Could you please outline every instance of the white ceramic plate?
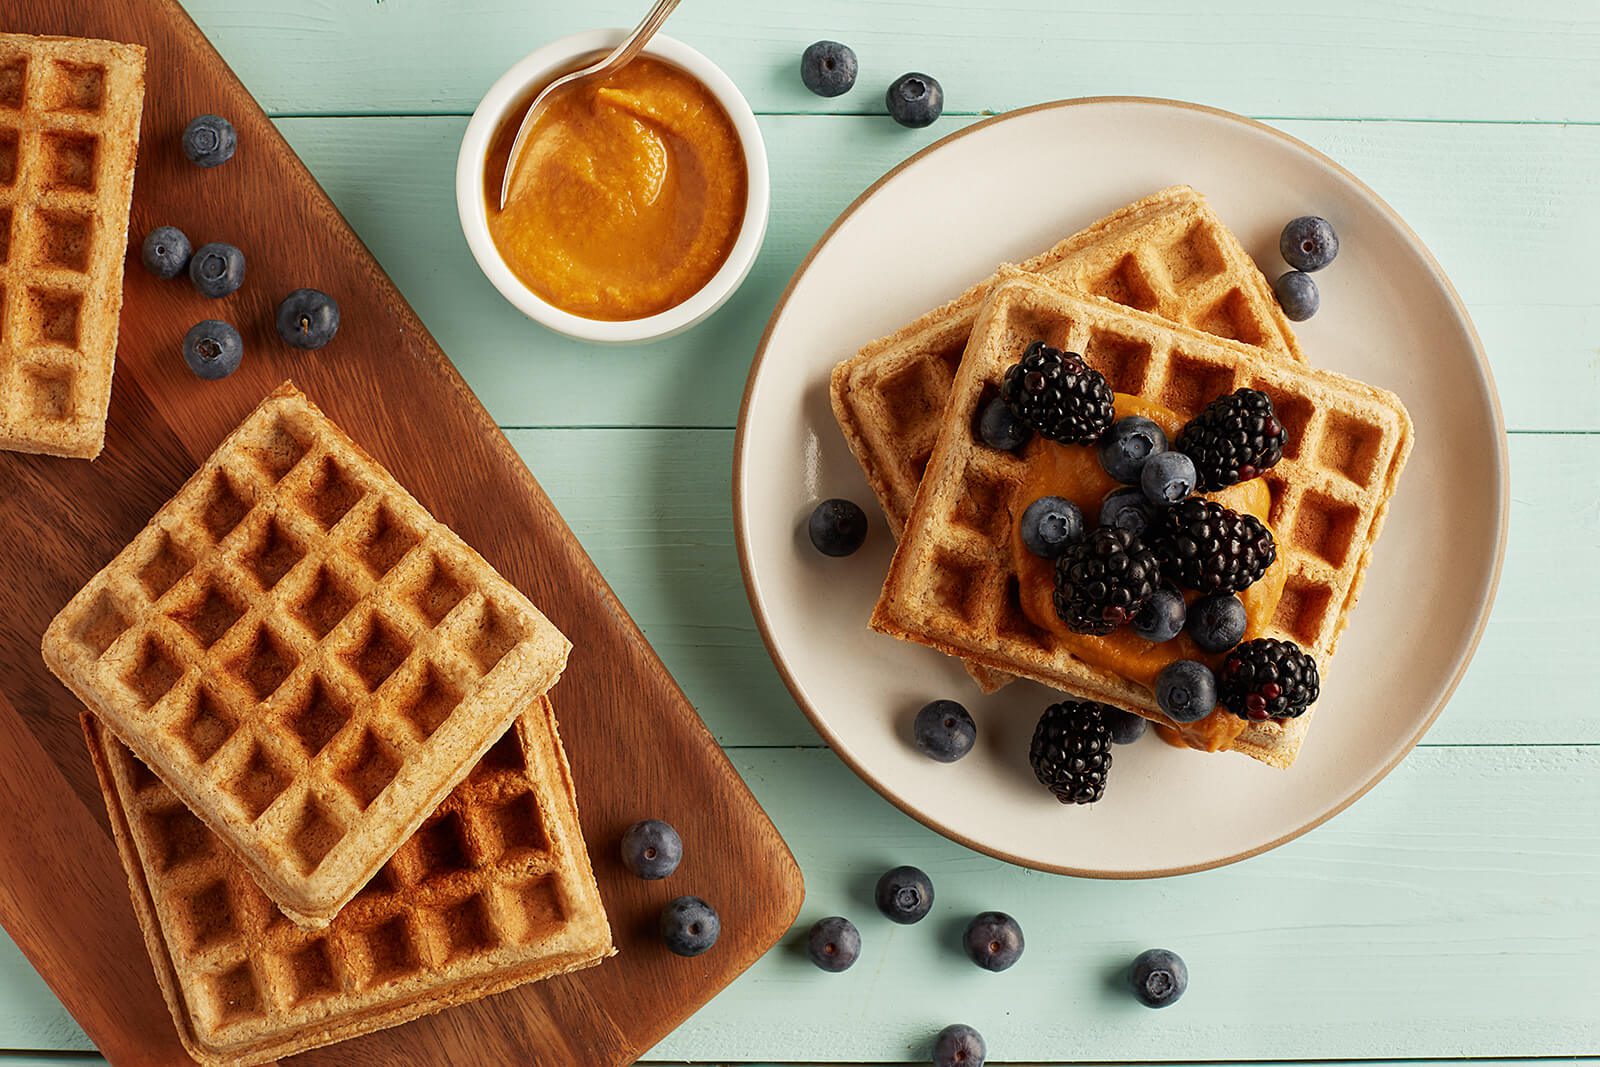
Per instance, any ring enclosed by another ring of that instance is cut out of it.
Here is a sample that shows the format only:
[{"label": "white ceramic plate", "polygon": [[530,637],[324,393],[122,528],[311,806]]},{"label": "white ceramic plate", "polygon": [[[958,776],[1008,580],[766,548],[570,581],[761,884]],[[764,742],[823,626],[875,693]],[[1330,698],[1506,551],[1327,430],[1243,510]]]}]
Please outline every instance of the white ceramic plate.
[{"label": "white ceramic plate", "polygon": [[[753,611],[773,658],[800,706],[839,755],[884,796],[931,827],[982,852],[1040,869],[1107,877],[1157,876],[1225,864],[1281,844],[1335,814],[1382,778],[1413,747],[1447,700],[1473,652],[1491,605],[1505,544],[1509,476],[1503,423],[1488,366],[1468,316],[1436,261],[1390,207],[1334,162],[1279,131],[1223,112],[1163,100],[1097,99],[1044,105],[981,123],[941,141],[886,176],[843,214],[801,266],[775,312],[748,381],[736,445],[734,507],[741,561]],[[1391,389],[1401,396],[1416,422],[1416,443],[1354,615],[1323,687],[1307,742],[1292,769],[1277,771],[1235,754],[1206,755],[1169,748],[1153,736],[1117,751],[1107,795],[1091,808],[1064,808],[1034,781],[1026,760],[1029,737],[1051,691],[1023,682],[983,698],[956,662],[930,650],[873,633],[865,626],[894,548],[872,496],[832,417],[826,389],[833,364],[986,276],[998,262],[1023,260],[1123,204],[1178,182],[1200,189],[1268,273],[1283,271],[1276,238],[1287,219],[1311,212],[1332,219],[1343,242],[1337,262],[1320,275],[1322,311],[1297,331],[1312,362]],[[979,722],[979,746],[964,761],[947,767],[922,757],[909,744],[910,720],[922,703],[940,696],[962,700]],[[874,519],[867,546],[850,559],[828,559],[809,547],[803,522],[817,501],[834,495],[858,500]]]}]

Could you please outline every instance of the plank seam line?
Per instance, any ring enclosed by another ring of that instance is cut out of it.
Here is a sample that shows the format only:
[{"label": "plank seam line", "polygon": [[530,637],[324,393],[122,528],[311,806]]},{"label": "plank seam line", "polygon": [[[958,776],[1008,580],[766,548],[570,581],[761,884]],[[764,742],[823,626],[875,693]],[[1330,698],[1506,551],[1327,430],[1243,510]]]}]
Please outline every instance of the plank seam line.
[{"label": "plank seam line", "polygon": [[[1556,127],[1600,127],[1600,119],[1502,119],[1442,117],[1375,116],[1357,117],[1301,115],[1267,115],[1253,114],[1246,117],[1267,122],[1327,123],[1364,123]],[[445,110],[345,111],[286,110],[267,112],[271,120],[341,119],[470,118],[472,111],[450,109]],[[888,120],[887,112],[876,111],[845,111],[825,112],[774,109],[754,111],[758,117],[791,117],[825,119],[851,118]],[[1019,104],[1002,109],[944,110],[943,118],[985,118],[1030,105]]]}]

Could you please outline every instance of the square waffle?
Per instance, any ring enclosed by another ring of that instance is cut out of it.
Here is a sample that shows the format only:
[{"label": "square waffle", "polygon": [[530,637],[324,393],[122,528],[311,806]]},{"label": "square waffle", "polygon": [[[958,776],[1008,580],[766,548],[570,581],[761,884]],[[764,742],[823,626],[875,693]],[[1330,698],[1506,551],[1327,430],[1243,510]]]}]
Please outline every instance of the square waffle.
[{"label": "square waffle", "polygon": [[247,870],[166,785],[89,713],[82,718],[148,949],[181,1040],[194,1059],[206,1064],[254,1064],[367,1033],[521,984],[593,965],[614,953],[610,931],[583,842],[571,782],[549,699],[539,698],[351,903],[322,931],[310,932],[289,922],[262,892]]},{"label": "square waffle", "polygon": [[[1185,185],[1162,190],[1123,208],[1020,266],[1080,292],[1095,295],[1225,338],[1242,340],[1283,358],[1304,362],[1304,357],[1264,275],[1199,193]],[[938,435],[954,378],[984,296],[998,279],[997,273],[890,335],[864,346],[854,357],[837,365],[830,378],[831,401],[837,422],[882,507],[892,534],[899,537]],[[986,693],[1010,681],[1005,674],[971,663],[968,670]]]},{"label": "square waffle", "polygon": [[[981,445],[971,430],[981,400],[1035,338],[1081,353],[1118,391],[1161,403],[1187,421],[1217,396],[1247,385],[1268,393],[1289,436],[1282,461],[1265,475],[1271,499],[1269,518],[1286,575],[1282,598],[1264,636],[1293,640],[1325,671],[1359,593],[1376,539],[1413,440],[1410,418],[1394,394],[1333,373],[1316,370],[1097,298],[1079,296],[1031,273],[1004,270],[978,316],[928,468],[871,623],[875,629],[1074,694],[1128,708],[1160,723],[1164,720],[1149,689],[1075,658],[1022,613],[1010,551],[1014,491],[1026,472],[1022,458]],[[1295,758],[1311,716],[1247,725],[1229,747],[1270,764],[1286,767]]]},{"label": "square waffle", "polygon": [[[1303,362],[1304,357],[1265,277],[1199,193],[1184,185],[1159,191],[1108,216],[1018,267],[1080,293],[1099,296],[1223,338],[1240,340],[1275,355]],[[834,414],[884,511],[892,533],[899,537],[940,429],[955,376],[983,299],[1000,277],[997,273],[886,337],[872,342],[833,370],[830,385]]]},{"label": "square waffle", "polygon": [[145,51],[139,46],[92,40],[0,34],[0,449],[93,459],[102,450],[114,366],[130,205],[144,89]]},{"label": "square waffle", "polygon": [[325,925],[414,831],[528,703],[551,688],[564,669],[570,643],[532,604],[408,493],[290,384],[275,391],[234,431],[139,535],[64,608],[45,633],[44,654],[50,668],[239,855],[271,898],[296,922]]}]

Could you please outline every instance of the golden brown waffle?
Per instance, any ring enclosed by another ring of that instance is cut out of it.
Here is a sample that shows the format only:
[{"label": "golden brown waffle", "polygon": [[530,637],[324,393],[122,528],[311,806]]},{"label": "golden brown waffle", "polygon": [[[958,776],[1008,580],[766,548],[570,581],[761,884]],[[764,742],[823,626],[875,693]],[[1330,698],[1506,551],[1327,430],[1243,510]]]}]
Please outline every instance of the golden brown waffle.
[{"label": "golden brown waffle", "polygon": [[322,926],[363,886],[526,707],[559,679],[571,646],[542,614],[294,388],[285,384],[240,425],[139,535],[66,606],[44,635],[44,655],[50,668],[239,855],[269,895],[298,923]]},{"label": "golden brown waffle", "polygon": [[144,89],[145,51],[140,46],[81,39],[0,34],[0,448],[92,459],[102,450],[113,374],[129,214]]},{"label": "golden brown waffle", "polygon": [[[1098,295],[1225,338],[1242,340],[1275,354],[1304,362],[1304,357],[1264,275],[1199,193],[1185,185],[1162,190],[1119,210],[1020,266],[1078,291]],[[831,377],[831,400],[837,422],[883,509],[892,535],[899,537],[938,434],[954,377],[980,306],[998,274],[975,285],[957,299],[926,314],[892,334],[864,346],[855,357],[837,365]],[[992,692],[1010,680],[1004,674],[970,663],[967,669],[985,692]]]},{"label": "golden brown waffle", "polygon": [[[1020,266],[1075,291],[1098,296],[1301,362],[1305,359],[1265,277],[1199,193],[1184,185],[1157,192],[1112,214]],[[831,400],[835,416],[884,511],[892,533],[899,537],[940,429],[951,387],[982,301],[998,277],[997,273],[890,335],[869,344],[832,371]]]},{"label": "golden brown waffle", "polygon": [[[1269,393],[1289,436],[1283,460],[1265,475],[1272,500],[1269,517],[1287,573],[1283,596],[1264,636],[1293,640],[1308,651],[1325,671],[1360,591],[1372,549],[1412,442],[1411,420],[1394,394],[1335,374],[1316,370],[1101,300],[1083,297],[1022,271],[1004,271],[978,317],[926,475],[873,617],[873,628],[1078,695],[1105,701],[1163,721],[1149,689],[1073,657],[1022,613],[1010,553],[1013,491],[1026,472],[1022,458],[982,446],[970,430],[984,389],[997,388],[1006,368],[1035,338],[1082,353],[1116,390],[1159,403],[1188,420],[1216,397],[1246,385]],[[1294,760],[1311,716],[1248,726],[1230,747],[1273,765],[1286,766]]]},{"label": "golden brown waffle", "polygon": [[527,982],[593,965],[613,953],[611,934],[579,828],[572,784],[549,699],[541,698],[524,714],[358,896],[321,932],[306,931],[285,919],[241,864],[169,788],[90,714],[84,714],[84,726],[132,891],[134,907],[181,1040],[195,1060],[208,1064],[255,1064],[363,1034]]}]

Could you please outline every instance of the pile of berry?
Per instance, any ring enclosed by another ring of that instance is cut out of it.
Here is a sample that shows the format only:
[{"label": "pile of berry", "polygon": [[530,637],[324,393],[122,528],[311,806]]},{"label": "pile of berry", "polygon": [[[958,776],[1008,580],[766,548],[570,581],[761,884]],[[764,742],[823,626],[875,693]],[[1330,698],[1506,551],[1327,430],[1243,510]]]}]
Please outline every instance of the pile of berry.
[{"label": "pile of berry", "polygon": [[[1031,503],[1020,516],[1020,537],[1031,552],[1054,562],[1054,610],[1075,633],[1103,636],[1125,625],[1150,643],[1170,641],[1185,631],[1203,652],[1226,655],[1219,672],[1194,659],[1178,659],[1161,670],[1154,692],[1161,710],[1178,723],[1199,721],[1221,704],[1240,718],[1256,721],[1300,716],[1319,694],[1316,664],[1292,642],[1261,639],[1244,642],[1247,613],[1238,595],[1260,579],[1277,557],[1272,531],[1259,519],[1194,494],[1212,492],[1258,477],[1281,460],[1288,435],[1267,394],[1247,387],[1215,399],[1170,442],[1159,425],[1144,417],[1115,418],[1112,388],[1082,357],[1035,341],[1006,372],[997,395],[980,414],[977,434],[987,446],[1013,452],[1035,435],[1064,444],[1094,446],[1105,473],[1124,485],[1106,496],[1091,527],[1077,504],[1053,495]],[[1034,738],[1031,761],[1038,776],[1063,802],[1088,803],[1100,798],[1110,762],[1108,705],[1067,701],[1047,709]]]}]

